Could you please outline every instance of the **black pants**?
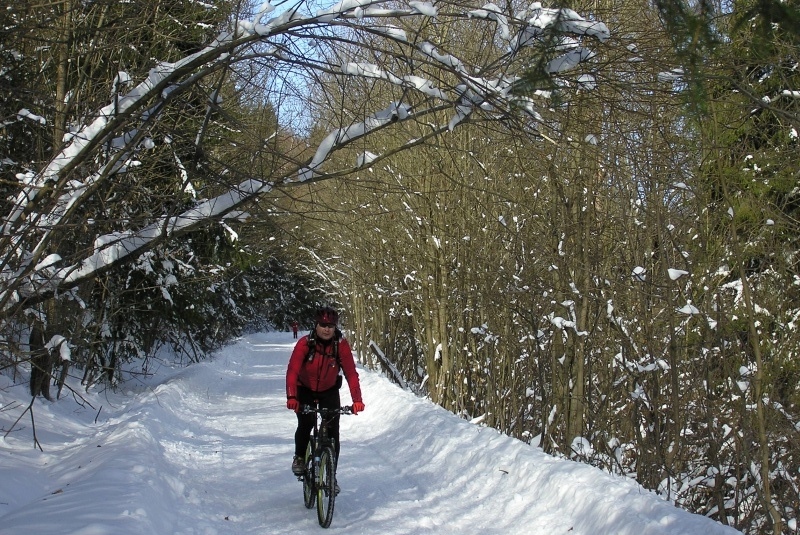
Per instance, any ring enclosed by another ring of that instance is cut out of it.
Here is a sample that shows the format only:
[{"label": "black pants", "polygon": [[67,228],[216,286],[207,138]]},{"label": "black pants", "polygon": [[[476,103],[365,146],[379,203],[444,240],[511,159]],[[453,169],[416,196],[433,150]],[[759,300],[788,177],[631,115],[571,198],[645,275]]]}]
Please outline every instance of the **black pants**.
[{"label": "black pants", "polygon": [[[297,397],[300,405],[313,404],[315,400],[319,402],[321,408],[339,409],[341,405],[338,386],[322,392],[315,392],[302,386],[298,388]],[[310,438],[310,434],[314,426],[316,415],[312,413],[310,414],[303,414],[297,413],[298,424],[295,436],[295,455],[304,457]],[[335,440],[335,453],[337,461],[340,451],[339,428],[340,415],[336,414],[329,422],[328,427],[330,434]]]}]

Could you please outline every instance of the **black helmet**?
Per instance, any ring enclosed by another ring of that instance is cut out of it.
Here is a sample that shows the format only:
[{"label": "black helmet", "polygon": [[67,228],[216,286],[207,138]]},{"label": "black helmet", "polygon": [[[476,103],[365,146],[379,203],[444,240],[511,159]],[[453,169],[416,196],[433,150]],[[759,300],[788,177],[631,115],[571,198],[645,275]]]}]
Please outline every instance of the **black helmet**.
[{"label": "black helmet", "polygon": [[334,326],[338,324],[338,312],[334,309],[330,307],[325,307],[317,310],[315,318],[317,324],[330,324],[334,325]]}]

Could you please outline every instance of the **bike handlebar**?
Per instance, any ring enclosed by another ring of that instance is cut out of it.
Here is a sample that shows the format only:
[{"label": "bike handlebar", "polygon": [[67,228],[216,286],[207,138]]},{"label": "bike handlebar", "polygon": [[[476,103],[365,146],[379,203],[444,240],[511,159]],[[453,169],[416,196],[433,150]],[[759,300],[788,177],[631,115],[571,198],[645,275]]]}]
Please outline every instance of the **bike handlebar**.
[{"label": "bike handlebar", "polygon": [[352,406],[343,406],[339,409],[335,409],[320,407],[314,406],[316,405],[302,404],[300,410],[300,414],[305,414],[320,413],[324,415],[327,414],[332,414],[336,413],[341,414],[353,414],[352,410]]}]

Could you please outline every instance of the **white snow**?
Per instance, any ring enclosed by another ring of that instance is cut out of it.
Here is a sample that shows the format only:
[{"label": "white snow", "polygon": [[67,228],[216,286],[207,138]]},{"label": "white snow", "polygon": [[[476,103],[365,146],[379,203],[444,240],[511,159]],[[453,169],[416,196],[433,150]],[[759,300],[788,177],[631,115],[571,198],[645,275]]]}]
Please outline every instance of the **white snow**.
[{"label": "white snow", "polygon": [[45,118],[41,116],[35,114],[26,108],[24,108],[17,112],[17,116],[22,119],[29,119],[33,121],[43,125],[48,124]]},{"label": "white snow", "polygon": [[699,315],[700,311],[696,307],[690,303],[689,303],[677,309],[677,312],[687,315]]},{"label": "white snow", "polygon": [[685,275],[689,274],[687,271],[679,269],[673,268],[669,268],[668,271],[668,275],[671,280],[676,280]]},{"label": "white snow", "polygon": [[408,2],[409,5],[414,11],[426,16],[435,18],[437,16],[437,12],[436,7],[432,4],[428,2],[425,2],[413,0]]},{"label": "white snow", "polygon": [[657,74],[657,79],[662,82],[675,82],[681,80],[684,74],[682,69],[676,68],[668,72],[661,72]]},{"label": "white snow", "polygon": [[[25,415],[7,437],[0,439],[0,523],[3,535],[142,535],[296,534],[321,533],[314,511],[303,507],[301,485],[290,472],[295,417],[285,407],[285,367],[294,341],[290,333],[263,333],[247,336],[217,353],[213,360],[180,369],[164,361],[153,377],[132,378],[123,385],[127,392],[85,393],[74,383],[84,402],[69,394],[52,403],[38,398],[34,405],[36,434],[44,452],[34,449],[29,415]],[[397,387],[376,373],[360,369],[366,412],[342,419],[342,453],[338,477],[342,489],[329,533],[355,534],[640,535],[730,535],[739,532],[677,508],[628,479],[611,475],[584,464],[553,458],[537,448],[462,419]],[[0,375],[0,425],[7,431],[30,403],[25,388]]]},{"label": "white snow", "polygon": [[495,3],[487,3],[480,9],[473,10],[468,12],[468,18],[482,18],[496,21],[501,38],[505,40],[510,40],[511,34],[506,16],[503,14],[501,9]]}]

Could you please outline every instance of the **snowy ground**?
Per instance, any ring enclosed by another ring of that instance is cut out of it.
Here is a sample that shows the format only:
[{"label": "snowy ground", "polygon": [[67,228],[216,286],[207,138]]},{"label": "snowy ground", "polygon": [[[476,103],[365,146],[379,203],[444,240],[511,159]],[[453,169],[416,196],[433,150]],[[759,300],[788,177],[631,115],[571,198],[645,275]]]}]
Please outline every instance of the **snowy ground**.
[{"label": "snowy ground", "polygon": [[[136,535],[299,534],[320,532],[315,513],[303,506],[301,484],[290,474],[295,415],[285,409],[284,370],[294,341],[289,333],[264,333],[249,336],[219,352],[214,360],[180,369],[163,366],[152,378],[127,384],[120,393],[87,394],[91,406],[79,404],[69,395],[54,403],[38,399],[35,405],[36,434],[45,452],[34,449],[29,415],[0,444],[0,532],[4,535]],[[538,449],[459,419],[426,401],[401,390],[377,374],[360,369],[366,412],[342,418],[342,452],[338,477],[341,488],[330,533],[362,534],[635,535],[728,535],[739,533],[705,518],[679,510],[629,480],[609,475],[585,465],[551,458]],[[5,432],[27,405],[26,389],[0,376],[0,424]]]}]

